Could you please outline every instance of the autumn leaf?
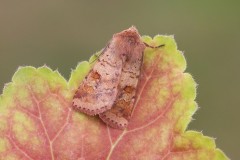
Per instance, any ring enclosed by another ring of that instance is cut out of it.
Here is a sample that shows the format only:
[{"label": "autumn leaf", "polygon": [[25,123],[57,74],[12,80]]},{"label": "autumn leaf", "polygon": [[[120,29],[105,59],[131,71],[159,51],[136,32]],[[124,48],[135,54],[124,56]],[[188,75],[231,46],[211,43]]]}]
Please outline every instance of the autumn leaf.
[{"label": "autumn leaf", "polygon": [[158,160],[228,160],[226,156],[221,150],[216,148],[214,139],[195,131],[185,131],[193,115],[197,108],[197,104],[194,100],[196,96],[196,84],[190,74],[184,73],[186,66],[186,62],[182,53],[178,51],[173,37],[165,36],[157,36],[152,39],[149,37],[143,37],[144,41],[153,46],[157,46],[165,43],[165,47],[157,49],[146,48],[144,55],[144,61],[137,94],[136,104],[128,128],[123,131],[107,127],[98,116],[93,117],[73,111],[71,107],[72,98],[81,81],[86,75],[91,67],[89,62],[81,62],[72,73],[68,83],[57,71],[53,71],[46,66],[38,68],[28,67],[19,68],[13,77],[12,82],[6,85],[0,98],[0,160],[77,160],[108,159],[116,160],[135,159],[139,160],[143,159]]}]

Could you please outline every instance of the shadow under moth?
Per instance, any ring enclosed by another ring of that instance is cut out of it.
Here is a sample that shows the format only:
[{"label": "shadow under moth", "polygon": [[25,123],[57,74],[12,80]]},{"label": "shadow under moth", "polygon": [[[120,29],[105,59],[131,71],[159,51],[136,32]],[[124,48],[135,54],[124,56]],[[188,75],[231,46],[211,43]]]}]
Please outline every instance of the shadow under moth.
[{"label": "shadow under moth", "polygon": [[141,71],[142,61],[143,63],[143,55],[145,47],[158,48],[165,45],[161,45],[156,47],[152,47],[142,41],[140,35],[135,27],[132,27],[119,33],[114,34],[113,37],[108,44],[102,51],[92,68],[88,74],[80,85],[73,98],[73,106],[75,110],[82,112],[89,115],[94,115],[98,114],[101,119],[108,125],[114,128],[121,129],[126,128],[130,119],[133,110],[136,97],[136,91]]}]

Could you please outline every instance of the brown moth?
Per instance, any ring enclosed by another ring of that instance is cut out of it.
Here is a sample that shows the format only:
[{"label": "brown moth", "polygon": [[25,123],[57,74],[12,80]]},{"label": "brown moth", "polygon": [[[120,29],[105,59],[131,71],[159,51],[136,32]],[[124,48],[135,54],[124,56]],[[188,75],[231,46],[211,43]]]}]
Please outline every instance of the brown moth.
[{"label": "brown moth", "polygon": [[127,126],[129,120],[134,106],[136,90],[139,79],[143,57],[143,53],[146,46],[151,47],[143,42],[136,28],[132,27],[128,29],[116,34],[114,34],[112,39],[102,52],[91,70],[87,76],[80,85],[73,99],[73,107],[76,109],[89,115],[94,115],[99,114],[100,117],[105,123],[114,128],[123,129]]}]

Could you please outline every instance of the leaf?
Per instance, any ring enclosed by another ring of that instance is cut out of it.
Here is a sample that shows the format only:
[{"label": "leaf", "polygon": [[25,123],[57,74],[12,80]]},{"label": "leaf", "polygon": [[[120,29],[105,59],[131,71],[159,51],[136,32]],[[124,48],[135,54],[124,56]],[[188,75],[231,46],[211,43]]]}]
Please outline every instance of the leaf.
[{"label": "leaf", "polygon": [[[173,37],[163,36],[156,36],[153,40],[149,37],[143,37],[144,42],[156,47],[160,44],[165,44],[165,48],[157,49],[147,48],[144,54],[144,62],[140,84],[138,88],[137,101],[132,118],[127,129],[123,131],[115,129],[109,128],[97,117],[92,117],[76,112],[71,109],[71,104],[72,98],[78,86],[91,67],[90,62],[81,62],[72,73],[68,83],[57,71],[52,71],[48,67],[44,66],[40,68],[27,67],[19,68],[13,77],[12,82],[6,85],[0,99],[0,159],[9,160],[39,160],[66,160],[111,159],[117,160],[130,159],[185,160],[224,160],[228,159],[222,151],[216,148],[213,138],[207,137],[196,131],[185,131],[197,106],[194,100],[196,96],[196,84],[190,74],[183,73],[186,67],[186,62],[182,53],[178,51],[175,43]],[[94,57],[90,59],[93,61]]]}]

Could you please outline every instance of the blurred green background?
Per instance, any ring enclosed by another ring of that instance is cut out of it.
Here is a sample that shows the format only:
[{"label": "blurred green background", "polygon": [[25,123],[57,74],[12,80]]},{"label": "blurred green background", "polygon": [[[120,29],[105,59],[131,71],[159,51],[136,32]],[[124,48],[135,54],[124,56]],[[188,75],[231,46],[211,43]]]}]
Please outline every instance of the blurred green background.
[{"label": "blurred green background", "polygon": [[71,68],[75,68],[78,62],[88,59],[90,55],[103,48],[110,39],[113,34],[134,25],[138,27],[140,34],[153,36],[157,34],[174,35],[180,50],[184,51],[188,64],[187,72],[191,73],[199,85],[197,100],[200,108],[194,116],[189,128],[195,130],[201,131],[206,135],[216,138],[217,146],[223,150],[231,159],[236,159],[240,158],[240,108],[239,102],[240,98],[240,56],[239,52],[240,40],[240,1],[206,0],[196,1],[190,0],[174,1],[127,1],[123,0],[115,2],[111,1],[88,1],[80,0],[76,1],[52,0],[31,1],[23,0],[19,1],[5,0],[0,0],[0,88],[3,88],[4,84],[11,81],[11,77],[19,66],[31,65],[37,67],[46,64],[53,69],[57,69],[68,79],[70,74]]}]

